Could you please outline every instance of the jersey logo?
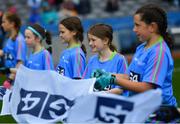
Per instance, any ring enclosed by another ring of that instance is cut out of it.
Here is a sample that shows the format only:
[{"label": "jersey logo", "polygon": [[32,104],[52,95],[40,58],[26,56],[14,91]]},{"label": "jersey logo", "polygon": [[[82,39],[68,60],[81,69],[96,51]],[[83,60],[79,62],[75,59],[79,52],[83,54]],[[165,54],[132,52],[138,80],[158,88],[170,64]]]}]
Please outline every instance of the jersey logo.
[{"label": "jersey logo", "polygon": [[140,74],[136,73],[132,71],[130,71],[130,80],[134,82],[136,82],[140,81]]},{"label": "jersey logo", "polygon": [[67,63],[68,65],[69,61],[67,60],[66,60],[64,56],[62,58],[64,63]]},{"label": "jersey logo", "polygon": [[65,69],[59,66],[58,65],[57,72],[61,75],[65,75]]}]

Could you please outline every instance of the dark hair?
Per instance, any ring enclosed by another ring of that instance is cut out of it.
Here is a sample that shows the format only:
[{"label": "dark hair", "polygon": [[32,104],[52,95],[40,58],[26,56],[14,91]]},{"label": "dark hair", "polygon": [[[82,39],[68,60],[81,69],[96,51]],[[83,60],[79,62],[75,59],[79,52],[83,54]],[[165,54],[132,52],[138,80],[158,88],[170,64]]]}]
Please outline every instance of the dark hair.
[{"label": "dark hair", "polygon": [[106,24],[95,24],[97,25],[93,25],[89,30],[88,33],[93,35],[101,39],[108,38],[109,40],[109,44],[108,42],[110,50],[113,51],[117,51],[117,48],[112,44],[113,36],[113,30],[111,26]]},{"label": "dark hair", "polygon": [[83,27],[81,21],[78,17],[70,17],[66,18],[60,21],[60,25],[61,24],[66,27],[69,31],[75,31],[76,33],[76,35],[74,37],[76,40],[81,42],[81,47],[85,54],[87,53],[86,50],[86,49],[83,43],[82,43],[84,39],[83,32],[84,32]]},{"label": "dark hair", "polygon": [[36,23],[37,24],[32,24],[28,26],[28,30],[29,28],[33,33],[35,35],[40,38],[41,38],[41,43],[43,39],[44,40],[46,41],[46,42],[49,46],[47,49],[51,54],[52,52],[52,47],[50,45],[52,44],[51,37],[51,36],[50,32],[43,28],[43,27]]},{"label": "dark hair", "polygon": [[168,25],[166,12],[161,8],[153,4],[147,4],[140,8],[134,13],[136,14],[140,14],[141,16],[141,20],[145,22],[147,24],[152,24],[150,23],[155,22],[158,26],[158,33],[163,36],[163,37],[170,49],[172,49],[174,41],[173,40],[171,36],[168,32],[167,29]]},{"label": "dark hair", "polygon": [[16,31],[17,35],[14,37],[12,38],[15,39],[18,34],[19,31],[21,27],[21,20],[19,16],[15,13],[7,12],[6,12],[2,15],[6,17],[6,18],[9,22],[13,22],[16,29]]},{"label": "dark hair", "polygon": [[[0,49],[4,48],[3,47],[3,45],[6,33],[5,32],[2,26],[2,21],[3,13],[0,9],[0,36],[1,34],[0,39]],[[0,63],[1,63],[1,62],[0,61]]]},{"label": "dark hair", "polygon": [[0,26],[1,28],[2,20],[3,12],[0,10]]}]

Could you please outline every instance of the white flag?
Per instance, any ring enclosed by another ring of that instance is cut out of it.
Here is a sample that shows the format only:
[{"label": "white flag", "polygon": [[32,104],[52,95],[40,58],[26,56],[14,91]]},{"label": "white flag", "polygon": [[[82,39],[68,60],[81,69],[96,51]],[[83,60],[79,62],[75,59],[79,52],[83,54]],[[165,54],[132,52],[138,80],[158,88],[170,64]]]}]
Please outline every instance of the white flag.
[{"label": "white flag", "polygon": [[161,104],[162,100],[161,95],[161,90],[157,89],[159,90],[151,90],[134,96],[129,98],[112,94],[102,94],[96,93],[92,94],[76,99],[75,104],[72,108],[68,116],[67,122],[70,123],[136,123],[141,123],[145,121],[149,115],[155,111]]},{"label": "white flag", "polygon": [[23,66],[21,66],[18,70],[16,76],[15,82],[13,87],[12,92],[10,103],[10,111],[15,120],[20,123],[48,123],[53,122],[62,121],[67,118],[68,111],[74,104],[74,99],[87,94],[93,91],[93,84],[94,86],[95,79],[80,80],[75,80],[59,75],[57,72],[53,71],[42,71],[32,70],[27,68]]},{"label": "white flag", "polygon": [[11,92],[12,94],[11,90],[6,89],[6,92],[4,96],[3,97],[3,102],[1,112],[0,116],[1,115],[11,115],[10,106],[10,100],[11,96],[10,98],[11,94],[12,96]]}]

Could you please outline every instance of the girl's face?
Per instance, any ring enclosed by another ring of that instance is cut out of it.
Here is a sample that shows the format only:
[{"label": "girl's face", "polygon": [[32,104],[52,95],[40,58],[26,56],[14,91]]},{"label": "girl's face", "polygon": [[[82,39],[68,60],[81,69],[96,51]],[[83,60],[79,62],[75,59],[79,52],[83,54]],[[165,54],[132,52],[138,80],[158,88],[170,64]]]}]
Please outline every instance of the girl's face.
[{"label": "girl's face", "polygon": [[91,48],[91,50],[93,53],[100,52],[104,49],[107,44],[108,43],[103,40],[93,35],[89,34],[88,35],[89,45]]},{"label": "girl's face", "polygon": [[1,24],[5,32],[8,32],[12,30],[13,27],[14,29],[14,23],[9,21],[6,17],[5,14],[2,18],[2,24]]},{"label": "girl's face", "polygon": [[25,38],[26,42],[29,47],[34,47],[35,45],[36,40],[37,38],[33,33],[31,30],[27,29],[25,31]]},{"label": "girl's face", "polygon": [[152,30],[151,26],[142,21],[141,20],[141,16],[139,14],[135,14],[137,15],[134,15],[134,26],[133,30],[136,34],[140,41],[149,41],[151,37]]},{"label": "girl's face", "polygon": [[63,43],[68,43],[74,39],[75,32],[73,32],[67,29],[64,25],[60,24],[59,25],[59,33],[60,31],[59,35],[62,40]]}]

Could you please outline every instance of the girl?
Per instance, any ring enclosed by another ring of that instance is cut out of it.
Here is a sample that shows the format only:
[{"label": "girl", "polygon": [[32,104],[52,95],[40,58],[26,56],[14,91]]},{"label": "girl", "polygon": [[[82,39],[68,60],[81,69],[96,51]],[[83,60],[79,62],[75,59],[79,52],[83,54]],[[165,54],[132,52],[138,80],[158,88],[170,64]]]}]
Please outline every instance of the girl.
[{"label": "girl", "polygon": [[[7,68],[18,68],[19,65],[25,63],[26,57],[26,45],[24,37],[20,32],[21,22],[20,18],[16,14],[8,12],[6,13],[4,13],[2,19],[2,26],[4,30],[8,35],[8,37],[6,41],[5,47],[1,50],[0,51],[0,56],[3,56],[4,58],[4,66]],[[7,78],[9,79],[4,82],[4,85],[8,84],[8,86],[11,85],[12,81],[10,80],[14,79],[15,75],[11,73],[10,75],[10,71],[6,71],[8,72]]]},{"label": "girl", "polygon": [[[90,58],[84,73],[83,76],[85,78],[90,78],[93,71],[94,71],[97,69],[102,69],[108,72],[115,73],[125,73],[125,72],[127,68],[127,63],[123,55],[121,55],[117,53],[117,49],[115,47],[112,43],[113,37],[113,31],[111,26],[104,24],[96,24],[89,29],[88,34],[89,44],[93,53],[98,53]],[[118,94],[122,93],[122,90],[118,87],[120,86],[110,85],[109,88],[108,92]],[[114,89],[111,89],[112,88]]]},{"label": "girl", "polygon": [[23,36],[20,32],[21,22],[20,18],[16,14],[8,12],[6,13],[4,13],[2,19],[2,26],[4,30],[4,31],[8,33],[8,36],[5,47],[4,46],[3,50],[0,50],[0,56],[4,56],[5,61],[4,65],[6,66],[4,67],[12,68],[20,66],[18,65],[24,63],[26,58],[26,45],[25,40]]},{"label": "girl", "polygon": [[59,63],[56,68],[56,69],[58,73],[63,75],[74,79],[78,79],[82,78],[82,75],[84,71],[86,63],[86,59],[85,54],[86,54],[86,50],[83,44],[82,45],[83,39],[83,28],[80,19],[76,17],[69,17],[62,20],[59,25],[59,29],[60,33],[59,35],[61,38],[62,42],[67,44],[67,49],[66,49],[62,52],[60,56]]},{"label": "girl", "polygon": [[[43,47],[42,43],[44,40],[48,43],[46,44],[51,44],[51,36],[49,32],[48,32],[38,24],[35,24],[28,26],[26,30],[25,31],[25,37],[27,45],[33,50],[32,53],[25,64],[25,66],[31,69],[40,70],[54,70],[54,67],[52,58],[50,53]],[[0,68],[1,73],[6,73],[10,72],[14,74],[15,74],[17,70],[14,68]],[[11,83],[14,79],[14,77],[11,77],[11,78],[5,81],[3,85],[6,88],[10,89],[11,87]]]},{"label": "girl", "polygon": [[[28,26],[26,30],[25,31],[25,37],[27,45],[33,50],[32,53],[26,63],[25,66],[31,69],[40,70],[54,70],[54,67],[52,58],[50,53],[43,47],[42,42],[45,40],[47,44],[51,45],[51,36],[49,32],[48,32],[38,24],[34,24],[29,26]],[[0,86],[0,101],[5,93],[6,89],[10,89],[12,84],[10,83],[13,81],[14,77],[10,79],[9,79],[4,82],[3,86]],[[14,68],[1,68],[0,70],[5,73],[7,72],[11,72],[14,74],[15,74],[17,70]]]},{"label": "girl", "polygon": [[[29,47],[33,49],[32,53],[29,58],[26,64],[26,68],[27,67],[31,69],[42,70],[53,70],[54,68],[52,57],[50,53],[43,47],[42,42],[45,40],[47,44],[51,45],[51,36],[49,32],[38,24],[34,24],[29,26],[28,26],[26,30],[25,31],[25,36],[26,42]],[[50,51],[51,53],[51,50]]]},{"label": "girl", "polygon": [[97,83],[96,81],[95,87],[100,89],[112,83],[118,84],[124,88],[130,90],[132,95],[136,93],[143,92],[151,89],[158,88],[162,89],[163,104],[171,105],[176,107],[176,100],[173,95],[172,80],[172,75],[174,66],[173,61],[170,50],[172,46],[172,41],[169,36],[167,32],[167,17],[165,11],[153,4],[149,4],[144,6],[137,10],[134,16],[134,23],[135,25],[133,30],[137,35],[140,41],[145,41],[139,46],[137,48],[136,52],[128,69],[128,75],[130,80],[125,79],[120,75],[116,74],[112,75],[109,73],[97,70],[99,71],[94,73],[97,78]]},{"label": "girl", "polygon": [[[4,42],[5,38],[5,34],[6,35],[4,30],[2,26],[2,19],[3,13],[0,9],[0,49],[4,48],[3,47]],[[3,60],[3,56],[0,56],[0,66],[4,66]]]}]

